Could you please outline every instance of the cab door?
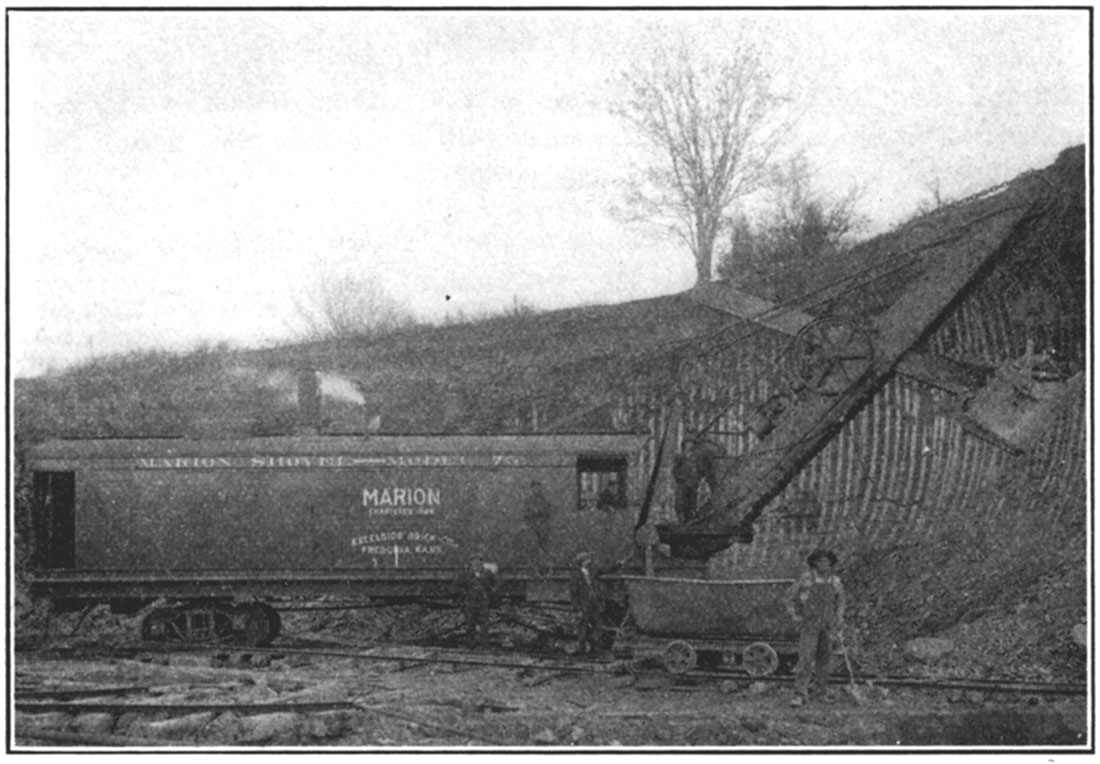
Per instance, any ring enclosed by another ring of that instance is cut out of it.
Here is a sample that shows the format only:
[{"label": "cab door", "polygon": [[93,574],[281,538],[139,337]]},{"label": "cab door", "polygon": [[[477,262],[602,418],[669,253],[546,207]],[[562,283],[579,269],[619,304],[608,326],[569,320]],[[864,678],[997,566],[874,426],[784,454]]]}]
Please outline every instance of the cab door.
[{"label": "cab door", "polygon": [[73,568],[75,564],[75,472],[36,472],[34,476],[34,513],[33,522],[35,537],[35,563],[42,568]]}]

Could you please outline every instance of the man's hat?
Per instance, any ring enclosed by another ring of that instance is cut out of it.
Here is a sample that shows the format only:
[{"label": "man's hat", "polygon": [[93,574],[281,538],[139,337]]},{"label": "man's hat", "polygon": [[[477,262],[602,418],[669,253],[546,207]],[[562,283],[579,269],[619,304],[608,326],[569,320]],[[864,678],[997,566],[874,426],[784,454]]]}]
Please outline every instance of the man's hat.
[{"label": "man's hat", "polygon": [[575,563],[579,564],[586,561],[591,561],[591,554],[587,552],[581,552],[576,555],[574,559]]},{"label": "man's hat", "polygon": [[816,562],[821,559],[827,558],[832,566],[836,566],[839,558],[831,550],[821,549],[817,549],[807,557],[807,563],[811,566],[815,565]]}]

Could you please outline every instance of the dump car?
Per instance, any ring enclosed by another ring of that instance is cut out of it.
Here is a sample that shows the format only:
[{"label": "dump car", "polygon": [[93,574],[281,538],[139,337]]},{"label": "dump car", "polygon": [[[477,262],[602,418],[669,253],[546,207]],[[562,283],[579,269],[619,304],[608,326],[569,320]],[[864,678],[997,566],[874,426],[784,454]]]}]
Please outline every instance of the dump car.
[{"label": "dump car", "polygon": [[617,644],[632,650],[636,657],[658,655],[670,673],[683,673],[700,666],[724,666],[741,669],[751,676],[765,676],[792,665],[797,655],[797,630],[783,605],[784,594],[793,583],[793,579],[715,580],[635,576],[621,576],[626,588],[633,628],[626,630]]}]

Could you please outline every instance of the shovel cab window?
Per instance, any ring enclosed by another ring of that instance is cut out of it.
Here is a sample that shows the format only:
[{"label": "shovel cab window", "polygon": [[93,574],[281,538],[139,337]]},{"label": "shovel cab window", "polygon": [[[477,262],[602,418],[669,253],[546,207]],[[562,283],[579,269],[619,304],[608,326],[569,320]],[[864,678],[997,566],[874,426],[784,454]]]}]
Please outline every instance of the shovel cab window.
[{"label": "shovel cab window", "polygon": [[623,457],[581,457],[577,459],[578,511],[593,511],[612,512],[625,508],[627,503],[627,459]]}]

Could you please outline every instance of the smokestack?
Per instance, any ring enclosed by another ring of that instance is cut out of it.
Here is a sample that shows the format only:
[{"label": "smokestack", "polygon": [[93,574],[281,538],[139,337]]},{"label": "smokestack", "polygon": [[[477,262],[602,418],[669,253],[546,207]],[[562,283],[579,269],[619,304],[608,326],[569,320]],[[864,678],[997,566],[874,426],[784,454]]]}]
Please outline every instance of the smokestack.
[{"label": "smokestack", "polygon": [[302,434],[315,434],[319,432],[321,427],[321,399],[320,380],[317,371],[312,369],[300,369],[298,377],[298,425]]}]

